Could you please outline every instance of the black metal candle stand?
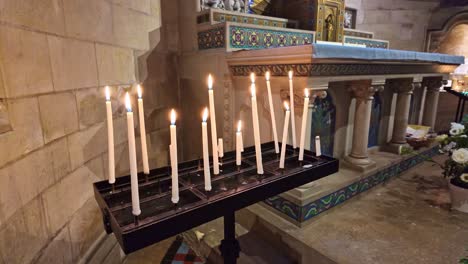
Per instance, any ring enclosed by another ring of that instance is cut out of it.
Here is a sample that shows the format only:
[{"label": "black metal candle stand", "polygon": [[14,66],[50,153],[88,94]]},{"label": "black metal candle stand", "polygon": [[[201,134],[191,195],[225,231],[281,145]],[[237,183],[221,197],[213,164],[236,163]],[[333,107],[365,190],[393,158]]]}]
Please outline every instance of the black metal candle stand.
[{"label": "black metal candle stand", "polygon": [[138,174],[141,215],[135,217],[132,212],[130,176],[118,177],[114,186],[105,181],[94,183],[95,198],[102,211],[105,229],[107,233],[114,233],[124,252],[130,253],[168,238],[220,217],[225,217],[225,237],[221,245],[221,251],[226,263],[235,263],[240,251],[239,245],[235,237],[235,211],[284,192],[327,176],[338,171],[339,164],[338,160],[325,156],[316,157],[314,153],[306,150],[302,162],[298,161],[298,149],[294,150],[288,145],[284,169],[279,169],[279,155],[275,153],[273,142],[262,144],[262,156],[264,168],[264,175],[257,174],[256,160],[254,147],[245,148],[242,159],[242,166],[238,167],[235,163],[235,152],[228,152],[223,156],[220,175],[214,175],[211,170],[212,190],[207,193],[204,186],[204,173],[201,160],[196,160],[185,162],[179,164],[179,191],[180,201],[174,205],[171,200],[171,167],[165,167],[151,170],[149,175]]}]

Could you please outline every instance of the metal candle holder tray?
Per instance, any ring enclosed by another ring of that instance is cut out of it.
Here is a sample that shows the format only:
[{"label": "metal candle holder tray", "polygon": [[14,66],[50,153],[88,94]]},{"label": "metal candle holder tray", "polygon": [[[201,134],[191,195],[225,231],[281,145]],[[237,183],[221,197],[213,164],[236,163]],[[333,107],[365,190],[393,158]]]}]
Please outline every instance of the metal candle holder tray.
[{"label": "metal candle holder tray", "polygon": [[152,170],[149,175],[139,174],[138,177],[141,208],[141,215],[136,219],[132,214],[130,186],[130,176],[118,177],[114,186],[105,181],[94,183],[95,198],[103,214],[104,225],[107,233],[114,233],[123,250],[127,254],[193,228],[207,222],[234,212],[245,207],[334,173],[338,171],[339,164],[338,160],[325,156],[315,157],[314,153],[306,150],[303,163],[298,161],[298,149],[294,152],[291,146],[287,147],[285,166],[284,170],[279,169],[279,157],[274,151],[273,141],[262,145],[262,153],[264,168],[264,175],[257,175],[254,147],[245,148],[242,160],[242,166],[237,167],[235,163],[235,152],[227,152],[223,158],[220,175],[215,176],[212,172],[212,191],[208,192],[204,191],[204,179],[201,159],[185,162],[179,164],[179,180],[180,202],[175,206],[171,201],[171,167],[165,167]]}]

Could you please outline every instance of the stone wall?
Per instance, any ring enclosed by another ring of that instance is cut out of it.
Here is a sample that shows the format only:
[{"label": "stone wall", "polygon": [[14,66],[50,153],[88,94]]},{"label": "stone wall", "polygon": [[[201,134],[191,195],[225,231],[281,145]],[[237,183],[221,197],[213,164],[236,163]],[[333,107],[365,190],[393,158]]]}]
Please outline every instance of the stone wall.
[{"label": "stone wall", "polygon": [[[177,27],[177,21],[166,20],[167,27],[161,29],[161,6],[165,6],[168,15],[175,12],[170,0],[161,5],[160,0],[54,0],[32,1],[3,0],[0,5],[0,263],[75,263],[84,257],[86,252],[103,232],[100,214],[93,197],[92,183],[107,178],[107,134],[103,89],[104,85],[112,85],[116,152],[117,176],[128,172],[128,160],[124,114],[122,102],[123,88],[137,81],[143,82],[145,90],[145,106],[149,138],[149,148],[152,167],[166,163],[164,139],[167,133],[165,112],[167,108],[177,106],[177,75],[172,74],[177,62],[174,58],[177,48],[177,37],[171,37],[172,27]],[[153,72],[152,77],[148,77],[147,71]]]},{"label": "stone wall", "polygon": [[426,32],[432,11],[439,5],[439,1],[395,0],[346,0],[346,6],[357,10],[356,29],[361,30],[375,32],[374,38],[389,40],[391,49],[399,49],[406,50],[423,51]]}]

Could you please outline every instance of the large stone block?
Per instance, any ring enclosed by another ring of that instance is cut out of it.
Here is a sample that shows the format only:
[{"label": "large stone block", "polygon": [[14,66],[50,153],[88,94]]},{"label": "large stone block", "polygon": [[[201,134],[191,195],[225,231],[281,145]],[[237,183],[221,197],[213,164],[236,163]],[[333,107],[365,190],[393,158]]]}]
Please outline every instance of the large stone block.
[{"label": "large stone block", "polygon": [[0,57],[2,58],[1,65],[6,96],[13,97],[44,93],[49,92],[53,90],[50,61],[46,35],[5,26],[0,26]]},{"label": "large stone block", "polygon": [[149,43],[148,32],[154,29],[154,22],[152,22],[152,17],[130,9],[118,6],[114,6],[113,11],[113,24],[115,35],[115,40],[119,45],[136,49],[141,50],[147,50],[149,47]]},{"label": "large stone block", "polygon": [[70,157],[71,165],[72,169],[76,169],[82,165],[86,162],[96,157],[106,151],[107,147],[107,129],[105,123],[100,123],[85,130],[73,134],[68,137],[68,145],[70,153]]},{"label": "large stone block", "polygon": [[3,133],[13,130],[12,129],[10,122],[8,113],[7,104],[5,100],[0,99],[0,134]]},{"label": "large stone block", "polygon": [[110,2],[102,0],[82,0],[78,1],[74,0],[64,0],[64,7],[66,30],[67,35],[80,38],[108,43],[112,43],[114,39],[112,23],[112,6]]},{"label": "large stone block", "polygon": [[85,204],[85,202],[93,196],[92,183],[100,179],[86,166],[83,166],[78,169],[66,177],[61,181],[44,192],[43,195],[44,204],[49,222],[49,228],[51,233],[55,233],[65,225],[70,219],[73,214]]},{"label": "large stone block", "polygon": [[104,231],[102,224],[102,217],[101,212],[94,198],[90,198],[84,205],[83,207],[79,209],[73,217],[68,226],[69,228],[72,247],[73,253],[73,257],[74,261],[78,261],[82,258],[89,248]]},{"label": "large stone block", "polygon": [[17,210],[21,208],[22,204],[20,195],[16,188],[17,188],[14,175],[11,174],[9,168],[4,168],[0,170],[0,189],[1,187],[0,196],[0,226],[2,226]]},{"label": "large stone block", "polygon": [[65,137],[54,142],[45,149],[46,154],[49,158],[50,166],[53,168],[55,179],[58,182],[71,171],[70,159],[67,139]]},{"label": "large stone block", "polygon": [[133,54],[131,49],[120,48],[106,45],[96,44],[96,52],[98,68],[99,78],[99,83],[101,86],[108,85],[113,85],[135,83],[135,64]]},{"label": "large stone block", "polygon": [[7,151],[0,151],[0,167],[4,166],[7,163],[18,158],[19,157],[40,147],[43,145],[43,137],[39,114],[37,99],[35,98],[26,98],[28,99],[8,100],[8,108],[10,123],[13,129],[12,131],[6,133],[0,134],[0,149]]},{"label": "large stone block", "polygon": [[43,0],[39,1],[21,0],[3,0],[0,6],[0,20],[14,24],[42,31],[59,34],[64,34],[64,16],[63,12],[62,1],[58,0]]},{"label": "large stone block", "polygon": [[106,121],[106,108],[104,94],[104,90],[96,88],[92,88],[90,89],[81,89],[76,92],[76,98],[78,107],[79,117],[79,121],[80,129],[83,129],[97,123]]},{"label": "large stone block", "polygon": [[112,0],[115,4],[132,9],[138,11],[149,14],[151,14],[151,8],[150,1],[152,0]]},{"label": "large stone block", "polygon": [[37,261],[38,264],[69,264],[73,263],[72,254],[72,247],[68,228],[64,227],[58,234],[48,245],[42,252],[41,255]]},{"label": "large stone block", "polygon": [[95,48],[93,44],[89,42],[80,41],[71,39],[49,36],[48,41],[50,49],[51,63],[55,90],[60,91],[78,88],[89,87],[94,87],[98,85],[98,81],[96,59]]},{"label": "large stone block", "polygon": [[78,130],[78,117],[75,97],[73,93],[60,93],[54,94],[39,96],[39,103],[44,139],[46,143],[69,134]]}]

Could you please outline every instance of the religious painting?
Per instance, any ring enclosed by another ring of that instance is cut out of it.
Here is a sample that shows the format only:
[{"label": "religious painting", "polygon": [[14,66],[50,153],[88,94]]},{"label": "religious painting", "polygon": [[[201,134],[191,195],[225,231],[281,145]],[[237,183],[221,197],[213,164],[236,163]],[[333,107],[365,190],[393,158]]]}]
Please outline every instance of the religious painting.
[{"label": "religious painting", "polygon": [[344,28],[353,29],[357,28],[356,27],[356,20],[357,10],[355,9],[347,8],[345,9],[344,18]]},{"label": "religious painting", "polygon": [[335,127],[336,113],[336,108],[333,103],[333,99],[328,92],[327,96],[323,98],[318,96],[313,103],[312,110],[311,144],[310,149],[315,152],[315,137],[320,135],[321,143],[321,150],[324,155],[333,156],[334,142]]},{"label": "religious painting", "polygon": [[327,41],[334,42],[343,42],[343,34],[344,28],[343,24],[344,18],[344,1],[340,0],[319,0],[318,3],[317,21],[316,22],[317,40]]},{"label": "religious painting", "polygon": [[374,99],[372,103],[372,108],[370,124],[369,132],[369,136],[368,147],[373,147],[378,145],[379,130],[381,118],[382,106],[382,101],[379,93],[374,94]]}]

